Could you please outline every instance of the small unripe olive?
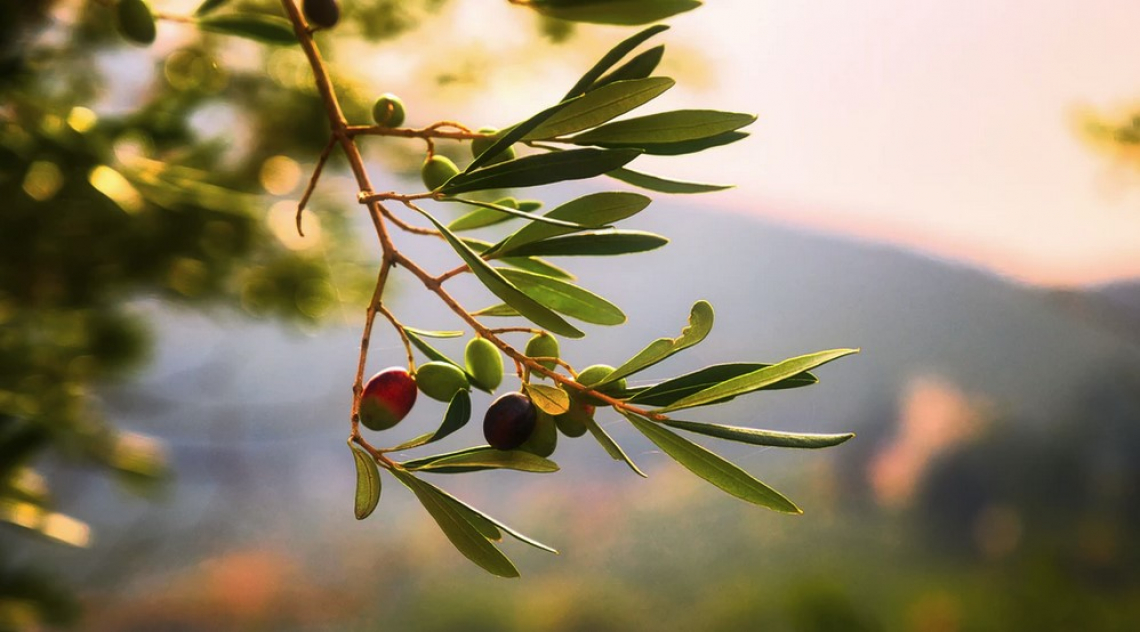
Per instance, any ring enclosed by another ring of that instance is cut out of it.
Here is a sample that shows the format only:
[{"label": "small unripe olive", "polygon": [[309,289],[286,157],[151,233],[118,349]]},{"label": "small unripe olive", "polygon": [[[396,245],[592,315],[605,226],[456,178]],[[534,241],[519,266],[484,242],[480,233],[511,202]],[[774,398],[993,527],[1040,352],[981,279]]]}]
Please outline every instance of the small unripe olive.
[{"label": "small unripe olive", "polygon": [[420,365],[416,370],[415,380],[420,390],[426,395],[434,399],[448,403],[458,391],[470,389],[467,375],[457,367],[447,362],[434,361]]},{"label": "small unripe olive", "polygon": [[570,394],[570,409],[565,413],[555,416],[554,420],[558,430],[567,436],[572,438],[582,436],[587,430],[586,423],[594,418],[595,406],[586,402],[580,397]]},{"label": "small unripe olive", "polygon": [[536,415],[535,427],[530,436],[518,449],[543,457],[548,457],[554,453],[557,445],[558,433],[555,420],[552,416],[538,408]]},{"label": "small unripe olive", "polygon": [[303,0],[302,9],[307,21],[311,24],[326,29],[334,27],[339,22],[340,10],[337,0]]},{"label": "small unripe olive", "polygon": [[486,411],[483,428],[485,438],[492,447],[501,450],[511,450],[519,447],[530,437],[536,426],[538,409],[525,394],[515,392],[503,395],[494,401]]},{"label": "small unripe olive", "polygon": [[[589,366],[579,373],[576,381],[580,384],[589,387],[601,381],[614,371],[614,367],[601,364]],[[594,389],[601,393],[609,395],[618,393],[625,390],[626,386],[626,381],[624,377],[614,382],[605,385],[599,388]],[[591,404],[604,406],[609,404],[596,398],[584,396],[585,401]]]},{"label": "small unripe olive", "polygon": [[[477,158],[494,144],[498,139],[493,136],[474,138],[471,143],[472,158]],[[513,146],[509,146],[501,151],[487,161],[487,165],[494,164],[516,158],[515,150]],[[491,135],[499,133],[497,129],[489,127],[485,127],[478,130],[479,133]]]},{"label": "small unripe olive", "polygon": [[372,376],[364,386],[359,407],[359,419],[364,426],[372,430],[379,431],[393,427],[405,417],[414,405],[417,395],[417,385],[412,376],[403,367],[390,367]]},{"label": "small unripe olive", "polygon": [[478,337],[470,340],[465,349],[465,363],[467,370],[476,386],[488,391],[492,391],[499,386],[503,377],[503,363],[501,353],[495,345],[485,338]]},{"label": "small unripe olive", "polygon": [[389,93],[385,93],[380,96],[373,105],[372,112],[373,118],[377,125],[384,127],[398,127],[403,124],[405,117],[405,109],[402,100],[396,95]]},{"label": "small unripe olive", "polygon": [[120,0],[117,6],[118,29],[123,36],[130,41],[144,45],[153,43],[156,37],[156,27],[153,14],[146,0]]},{"label": "small unripe olive", "polygon": [[[525,353],[528,357],[535,358],[545,357],[554,358],[559,358],[559,345],[558,341],[555,337],[548,333],[543,332],[535,335],[528,341],[525,349]],[[558,364],[552,360],[539,361],[543,367],[553,370]]]},{"label": "small unripe olive", "polygon": [[436,154],[424,161],[421,170],[422,181],[429,190],[436,190],[454,176],[459,173],[458,167],[448,157]]}]

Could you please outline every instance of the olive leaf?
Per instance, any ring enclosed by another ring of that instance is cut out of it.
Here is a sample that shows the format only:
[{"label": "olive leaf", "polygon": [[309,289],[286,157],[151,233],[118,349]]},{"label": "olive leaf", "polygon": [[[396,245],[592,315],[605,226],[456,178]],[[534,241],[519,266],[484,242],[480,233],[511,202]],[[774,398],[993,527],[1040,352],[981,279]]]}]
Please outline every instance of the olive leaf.
[{"label": "olive leaf", "polygon": [[594,144],[601,143],[624,144],[642,146],[684,142],[710,138],[733,132],[754,122],[757,117],[751,114],[726,112],[711,110],[675,110],[612,122],[574,136],[569,140],[577,144]]},{"label": "olive leaf", "polygon": [[658,413],[704,405],[764,388],[796,375],[850,354],[858,353],[858,349],[834,349],[788,359],[776,364],[734,377],[696,392],[659,409]]},{"label": "olive leaf", "polygon": [[666,25],[654,25],[643,30],[616,45],[609,51],[583,75],[563,98],[563,103],[586,92],[599,78],[628,54],[650,38],[670,28]]},{"label": "olive leaf", "polygon": [[636,415],[624,414],[634,427],[669,456],[690,471],[730,494],[748,502],[786,513],[801,514],[802,510],[780,493],[755,478],[737,466],[705,448],[689,441],[680,436]]},{"label": "olive leaf", "polygon": [[570,103],[524,136],[522,140],[537,140],[550,139],[593,128],[643,105],[661,95],[675,85],[675,80],[665,77],[656,77],[618,81],[596,88]]},{"label": "olive leaf", "polygon": [[354,509],[355,516],[359,521],[367,518],[374,510],[378,504],[381,492],[381,480],[377,464],[370,454],[350,443],[350,448],[353,454],[356,468],[356,485]]},{"label": "olive leaf", "polygon": [[586,427],[598,442],[614,460],[622,461],[635,473],[644,478],[648,478],[646,474],[640,469],[609,434],[591,417],[587,416],[583,416],[580,420]]},{"label": "olive leaf", "polygon": [[411,471],[423,471],[435,473],[459,473],[492,469],[509,469],[537,473],[547,473],[559,471],[558,465],[552,461],[521,450],[499,450],[486,445],[421,458],[403,463],[404,468]]},{"label": "olive leaf", "polygon": [[[486,208],[476,208],[476,209],[448,223],[448,228],[454,232],[475,229],[490,226],[510,220],[513,216],[499,211]],[[513,198],[504,198],[497,201],[493,204],[511,206],[521,212],[530,214],[542,207],[542,202],[535,200],[526,200],[518,201]]]},{"label": "olive leaf", "polygon": [[515,317],[520,315],[515,309],[505,304],[497,304],[471,312],[473,316],[500,317]]},{"label": "olive leaf", "polygon": [[534,405],[546,413],[553,416],[565,413],[570,409],[570,399],[568,394],[560,388],[538,384],[524,384],[524,389]]},{"label": "olive leaf", "polygon": [[697,0],[531,0],[523,4],[548,17],[571,21],[601,24],[622,25],[640,25],[664,19],[700,6],[701,2]]},{"label": "olive leaf", "polygon": [[[660,248],[670,241],[666,238],[649,232],[622,230],[604,230],[583,232],[525,244],[511,249],[510,254],[517,256],[612,256],[643,252]],[[498,256],[492,253],[489,258]]]},{"label": "olive leaf", "polygon": [[607,326],[615,326],[626,322],[627,318],[620,308],[601,297],[576,285],[552,278],[520,270],[496,268],[504,277],[526,294],[543,305],[557,312],[589,323]]},{"label": "olive leaf", "polygon": [[469,173],[481,167],[508,147],[518,141],[533,129],[540,125],[563,108],[571,104],[573,100],[567,97],[557,104],[543,110],[524,121],[501,131],[497,134],[497,140],[472,161],[466,168],[463,173]]},{"label": "olive leaf", "polygon": [[572,326],[554,312],[535,301],[514,286],[430,214],[420,211],[441,233],[477,277],[490,291],[525,317],[546,330],[572,338],[582,338],[584,333]]},{"label": "olive leaf", "polygon": [[613,71],[599,79],[591,85],[590,90],[595,90],[615,82],[649,77],[658,66],[664,54],[665,45],[658,45],[637,55],[627,62]]},{"label": "olive leaf", "polygon": [[416,335],[424,337],[433,338],[444,339],[461,337],[466,333],[461,330],[449,330],[445,331],[435,330],[423,330],[405,326],[404,328],[405,332],[411,332]]},{"label": "olive leaf", "polygon": [[711,304],[704,300],[696,302],[692,307],[689,318],[689,325],[685,327],[677,338],[660,338],[654,341],[628,361],[618,367],[603,380],[593,385],[594,387],[603,386],[638,372],[662,361],[678,352],[701,342],[711,330],[714,319],[714,313]]},{"label": "olive leaf", "polygon": [[[764,363],[724,363],[705,367],[699,370],[670,379],[641,390],[629,399],[629,403],[653,406],[666,406],[685,397],[733,378],[772,366]],[[818,383],[818,378],[806,371],[762,387],[769,390],[803,387]],[[725,399],[709,403],[721,403]]]},{"label": "olive leaf", "polygon": [[594,177],[625,165],[643,152],[636,149],[609,149],[586,148],[526,156],[502,162],[472,171],[466,171],[454,176],[440,188],[439,192],[445,195],[492,189],[538,186],[557,182]]},{"label": "olive leaf", "polygon": [[724,190],[735,187],[732,185],[722,185],[690,182],[668,179],[624,168],[620,168],[605,174],[613,178],[644,189],[669,194],[690,194],[712,192]]},{"label": "olive leaf", "polygon": [[231,0],[206,0],[198,6],[194,13],[195,16],[204,16],[229,2]]},{"label": "olive leaf", "polygon": [[[462,203],[478,207],[508,216],[520,217],[531,221],[573,230],[581,230],[592,228],[592,226],[585,226],[568,221],[543,215],[537,215],[504,205],[476,200],[456,197],[443,197],[440,201]],[[449,229],[456,230],[450,223]]]},{"label": "olive leaf", "polygon": [[658,422],[676,428],[727,440],[761,446],[788,448],[815,449],[830,447],[841,444],[854,437],[854,433],[825,434],[815,433],[792,433],[716,424],[669,419]]},{"label": "olive leaf", "polygon": [[[599,192],[586,195],[567,202],[546,213],[544,217],[571,222],[585,226],[590,229],[600,228],[631,217],[645,209],[651,203],[651,199],[640,194],[624,192]],[[524,226],[483,252],[484,257],[501,256],[522,245],[549,238],[573,233],[573,230],[546,224],[537,224],[532,223]]]},{"label": "olive leaf", "polygon": [[297,40],[291,23],[283,18],[260,14],[242,14],[238,15],[208,16],[197,21],[199,28],[203,30],[232,35],[270,44],[285,45],[296,44]]},{"label": "olive leaf", "polygon": [[733,143],[748,137],[749,133],[738,131],[731,131],[723,133],[695,139],[671,142],[639,142],[627,143],[589,142],[584,144],[613,149],[628,148],[640,149],[647,155],[655,155],[670,156],[694,153],[708,149]]}]

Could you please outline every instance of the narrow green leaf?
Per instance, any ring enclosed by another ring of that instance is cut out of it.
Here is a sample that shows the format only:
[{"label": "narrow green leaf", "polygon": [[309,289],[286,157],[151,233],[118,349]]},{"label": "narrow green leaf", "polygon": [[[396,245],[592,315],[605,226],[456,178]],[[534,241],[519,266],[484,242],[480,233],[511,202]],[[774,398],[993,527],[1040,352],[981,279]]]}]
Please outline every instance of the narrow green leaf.
[{"label": "narrow green leaf", "polygon": [[634,109],[652,100],[672,87],[676,83],[673,79],[665,77],[657,77],[613,82],[607,85],[595,88],[559,111],[526,135],[522,140],[538,140],[555,138],[595,127]]},{"label": "narrow green leaf", "polygon": [[720,191],[731,188],[735,185],[719,185],[672,180],[624,168],[620,168],[607,173],[606,175],[635,186],[648,190],[671,194],[691,194]]},{"label": "narrow green leaf", "polygon": [[375,460],[363,450],[350,443],[350,448],[353,454],[356,468],[356,485],[354,509],[355,516],[359,521],[367,518],[374,510],[378,504],[381,492],[381,481],[379,471]]},{"label": "narrow green leaf", "polygon": [[761,482],[737,466],[705,448],[690,441],[649,421],[634,415],[626,415],[627,419],[644,435],[670,457],[695,474],[730,494],[749,502],[785,513],[799,514],[803,511],[779,492]]},{"label": "narrow green leaf", "polygon": [[469,392],[461,389],[453,396],[440,426],[435,433],[431,436],[430,441],[437,441],[453,433],[466,425],[470,419],[472,410]]},{"label": "narrow green leaf", "polygon": [[422,330],[417,328],[405,327],[405,332],[411,332],[416,335],[419,336],[431,338],[444,339],[462,337],[466,332],[459,330],[438,331],[440,330]]},{"label": "narrow green leaf", "polygon": [[682,398],[658,410],[662,412],[699,406],[750,392],[766,387],[839,358],[858,352],[858,349],[837,349],[824,351],[788,359],[773,365],[735,377]]},{"label": "narrow green leaf", "polygon": [[640,25],[662,20],[677,14],[691,10],[701,5],[700,0],[609,0],[588,2],[559,0],[532,0],[525,4],[547,17],[578,22],[617,25]]},{"label": "narrow green leaf", "polygon": [[517,257],[507,256],[498,259],[501,263],[523,270],[550,277],[571,281],[576,278],[573,274],[566,270],[541,259],[533,257]]},{"label": "narrow green leaf", "polygon": [[606,326],[622,325],[627,319],[624,313],[615,305],[603,298],[576,285],[548,277],[519,270],[499,268],[500,273],[526,294],[545,306],[559,313],[576,318],[585,322]]},{"label": "narrow green leaf", "polygon": [[462,365],[452,360],[429,344],[418,335],[417,331],[410,328],[405,328],[405,332],[409,339],[409,341],[427,357],[431,360],[445,362],[457,367],[466,372]]},{"label": "narrow green leaf", "polygon": [[[476,208],[476,209],[454,220],[448,224],[448,228],[454,232],[477,229],[498,224],[510,220],[515,216],[485,208]],[[542,202],[534,200],[515,201],[514,198],[506,198],[495,201],[496,205],[514,206],[519,211],[525,213],[532,213],[542,207]]]},{"label": "narrow green leaf", "polygon": [[671,419],[660,421],[664,425],[722,439],[754,445],[774,447],[810,449],[826,448],[841,444],[854,437],[855,433],[830,434],[808,433],[791,433],[717,424],[693,422]]},{"label": "narrow green leaf", "polygon": [[[599,192],[577,198],[559,206],[547,213],[545,217],[576,223],[592,228],[600,228],[631,217],[645,209],[650,203],[652,199],[639,194],[623,192]],[[529,224],[522,227],[483,253],[486,257],[502,255],[521,245],[571,233],[576,231],[545,224]]]},{"label": "narrow green leaf", "polygon": [[488,317],[512,317],[521,316],[515,309],[505,304],[499,304],[480,309],[471,314],[477,317],[481,316]]},{"label": "narrow green leaf", "polygon": [[602,386],[638,372],[656,364],[682,350],[697,344],[703,340],[711,330],[714,319],[714,313],[711,304],[703,300],[697,302],[692,306],[688,324],[677,338],[660,338],[654,341],[632,358],[617,368],[602,381],[591,386]]},{"label": "narrow green leaf", "polygon": [[270,44],[283,45],[297,44],[297,40],[291,23],[283,18],[260,14],[210,16],[198,20],[198,27],[203,30],[232,35]]},{"label": "narrow green leaf", "polygon": [[517,450],[502,451],[488,446],[480,446],[417,459],[403,463],[406,470],[429,471],[433,473],[460,473],[455,470],[476,471],[491,469],[509,469],[537,473],[547,473],[559,471],[558,465],[552,461],[525,451]]},{"label": "narrow green leaf", "polygon": [[594,90],[618,81],[623,81],[644,78],[651,76],[663,57],[665,46],[659,45],[637,55],[627,62],[610,73],[599,79],[590,86],[589,90]]},{"label": "narrow green leaf", "polygon": [[463,173],[466,174],[478,169],[524,136],[559,111],[573,102],[567,98],[555,105],[545,109],[527,119],[509,128],[500,131],[497,140],[467,166]]},{"label": "narrow green leaf", "polygon": [[512,249],[511,254],[515,256],[608,256],[629,254],[657,249],[667,244],[669,240],[659,235],[641,231],[608,230],[583,232],[522,245]]},{"label": "narrow green leaf", "polygon": [[563,98],[563,102],[583,94],[605,73],[629,53],[650,38],[668,29],[668,25],[654,25],[643,30],[616,45],[609,51],[589,70],[584,74]]},{"label": "narrow green leaf", "polygon": [[628,149],[608,150],[588,148],[525,156],[454,176],[439,191],[445,195],[453,195],[466,192],[493,189],[538,186],[557,182],[595,177],[625,165],[641,154],[639,150]]},{"label": "narrow green leaf", "polygon": [[550,415],[554,416],[566,413],[570,406],[570,399],[568,394],[560,388],[538,384],[524,384],[524,389],[536,407]]},{"label": "narrow green leaf", "polygon": [[748,132],[733,131],[702,138],[683,141],[660,143],[651,141],[632,143],[613,143],[599,142],[579,143],[613,149],[630,148],[642,150],[647,155],[659,155],[670,156],[696,153],[708,149],[733,143],[748,137]]},{"label": "narrow green leaf", "polygon": [[582,338],[584,333],[572,326],[555,313],[532,299],[514,286],[430,214],[420,211],[428,220],[432,222],[477,277],[490,291],[516,310],[523,316],[543,328],[570,338]]},{"label": "narrow green leaf", "polygon": [[[449,202],[457,202],[475,206],[497,213],[508,216],[520,217],[532,222],[537,222],[571,230],[585,230],[593,226],[586,226],[544,215],[537,215],[499,204],[455,197],[444,197],[440,201]],[[449,229],[454,230],[453,223],[448,225]]]},{"label": "narrow green leaf", "polygon": [[644,478],[648,478],[608,433],[591,417],[583,417],[581,420],[593,436],[598,442],[614,460],[622,461],[635,473]]},{"label": "narrow green leaf", "polygon": [[231,0],[206,0],[199,5],[199,7],[195,10],[194,15],[199,17],[204,16],[218,8],[229,2]]},{"label": "narrow green leaf", "polygon": [[754,122],[757,117],[751,114],[725,112],[710,110],[675,110],[612,122],[572,137],[570,141],[580,144],[610,143],[619,144],[655,144],[676,143],[713,137],[740,129]]},{"label": "narrow green leaf", "polygon": [[[666,406],[685,397],[733,378],[765,368],[772,365],[760,363],[727,363],[709,366],[693,372],[667,380],[643,390],[632,397],[628,402],[652,406]],[[819,379],[810,373],[803,372],[762,388],[774,390],[807,386],[817,383]]]},{"label": "narrow green leaf", "polygon": [[504,554],[500,552],[470,520],[468,515],[457,508],[450,497],[434,486],[422,481],[408,473],[397,470],[392,470],[397,478],[413,492],[447,537],[458,550],[471,561],[492,574],[503,577],[519,577],[518,570]]}]

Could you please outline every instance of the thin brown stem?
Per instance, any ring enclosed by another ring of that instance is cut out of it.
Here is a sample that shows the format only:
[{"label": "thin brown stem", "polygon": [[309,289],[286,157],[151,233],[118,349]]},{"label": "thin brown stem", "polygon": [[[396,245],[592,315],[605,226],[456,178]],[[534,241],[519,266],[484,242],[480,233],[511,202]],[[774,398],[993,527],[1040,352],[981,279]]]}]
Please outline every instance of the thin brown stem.
[{"label": "thin brown stem", "polygon": [[[426,140],[438,139],[461,140],[472,140],[486,137],[489,135],[473,132],[457,123],[444,122],[423,128],[394,128],[378,126],[348,126],[344,129],[350,137],[361,136],[377,136],[411,138],[418,138]],[[459,131],[444,131],[439,127],[457,127]]]},{"label": "thin brown stem", "polygon": [[334,146],[336,145],[336,137],[331,137],[321,153],[308,184],[298,205],[296,216],[296,227],[299,235],[304,236],[302,228],[302,214],[310,198],[314,191],[321,174]]},{"label": "thin brown stem", "polygon": [[407,356],[409,372],[415,373],[415,361],[411,342],[404,327],[387,308],[380,304],[376,307],[380,314],[385,316],[397,331],[405,348]]}]

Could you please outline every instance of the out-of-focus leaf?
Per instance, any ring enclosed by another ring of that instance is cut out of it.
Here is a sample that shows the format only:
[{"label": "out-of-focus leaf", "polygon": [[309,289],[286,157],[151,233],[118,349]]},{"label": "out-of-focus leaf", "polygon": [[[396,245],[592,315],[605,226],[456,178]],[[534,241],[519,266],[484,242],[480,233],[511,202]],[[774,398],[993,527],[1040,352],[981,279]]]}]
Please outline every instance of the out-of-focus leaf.
[{"label": "out-of-focus leaf", "polygon": [[381,483],[380,474],[375,460],[362,449],[350,444],[350,448],[353,454],[356,468],[356,485],[354,509],[355,517],[359,520],[365,519],[373,512],[377,505],[381,494]]},{"label": "out-of-focus leaf", "polygon": [[524,384],[524,389],[535,406],[548,414],[553,416],[565,413],[569,410],[570,404],[569,395],[561,389],[556,387],[538,384]]},{"label": "out-of-focus leaf", "polygon": [[283,45],[296,44],[297,40],[292,26],[289,21],[278,17],[260,14],[243,14],[235,15],[209,16],[198,20],[198,26],[203,30],[232,35],[270,44]]},{"label": "out-of-focus leaf", "polygon": [[660,409],[663,412],[699,406],[761,389],[842,357],[858,352],[858,349],[834,349],[788,359],[781,362],[722,382],[680,399]]},{"label": "out-of-focus leaf", "polygon": [[[634,395],[628,402],[653,406],[665,406],[695,393],[733,378],[765,368],[772,365],[760,363],[726,363],[706,367],[696,371],[661,382]],[[801,387],[817,383],[819,379],[810,373],[804,372],[764,387],[771,390]]]},{"label": "out-of-focus leaf", "polygon": [[595,177],[623,166],[641,154],[641,150],[629,149],[610,150],[588,148],[525,156],[472,171],[463,172],[450,179],[439,191],[445,195],[492,189],[538,186],[557,182]]},{"label": "out-of-focus leaf", "polygon": [[[580,197],[561,205],[547,213],[546,217],[568,221],[594,228],[599,228],[629,218],[647,207],[651,201],[648,197],[634,193],[618,192],[599,192]],[[509,254],[511,250],[521,245],[576,232],[547,224],[527,224],[484,252],[487,257]]]},{"label": "out-of-focus leaf", "polygon": [[424,337],[442,339],[454,338],[463,336],[465,332],[458,330],[439,331],[437,330],[422,330],[417,328],[405,327],[405,332],[411,332],[416,335]]},{"label": "out-of-focus leaf", "polygon": [[665,46],[659,45],[637,55],[627,62],[610,73],[599,79],[589,89],[594,90],[618,81],[624,81],[649,77],[657,67],[663,57]]},{"label": "out-of-focus leaf", "polygon": [[613,459],[624,462],[632,471],[643,478],[648,478],[608,433],[591,417],[583,416],[580,421],[585,425],[592,435]]},{"label": "out-of-focus leaf", "polygon": [[509,281],[529,296],[543,305],[557,312],[589,323],[607,326],[619,325],[626,321],[626,316],[618,307],[605,299],[574,284],[529,272],[498,267],[499,272]]},{"label": "out-of-focus leaf", "polygon": [[629,143],[583,143],[611,149],[628,148],[640,149],[647,155],[665,155],[669,156],[695,153],[708,149],[733,143],[748,137],[748,132],[732,131],[708,137],[690,140],[664,143],[649,142]]},{"label": "out-of-focus leaf", "polygon": [[423,212],[424,216],[432,222],[477,277],[490,291],[525,317],[546,330],[572,338],[582,338],[584,333],[572,326],[555,313],[532,299],[505,279],[502,275],[488,264],[468,246],[451,232],[430,214]]},{"label": "out-of-focus leaf", "polygon": [[737,466],[703,447],[693,443],[649,421],[634,415],[626,415],[627,419],[644,435],[670,457],[695,474],[730,494],[752,503],[785,513],[800,514],[802,510],[780,493],[755,478]]},{"label": "out-of-focus leaf", "polygon": [[578,22],[618,25],[640,25],[658,21],[701,6],[701,2],[697,0],[532,0],[525,4],[547,17]]},{"label": "out-of-focus leaf", "polygon": [[671,419],[658,422],[672,427],[727,440],[762,446],[790,448],[813,449],[831,447],[841,444],[854,437],[854,433],[829,434],[809,433],[791,433],[734,426],[676,420]]},{"label": "out-of-focus leaf", "polygon": [[736,185],[721,185],[672,180],[624,168],[620,168],[605,174],[616,179],[644,189],[671,194],[691,194],[720,191],[732,188]]},{"label": "out-of-focus leaf", "polygon": [[462,554],[486,571],[501,577],[519,577],[518,570],[505,555],[501,553],[471,521],[466,513],[456,506],[453,498],[434,486],[427,483],[406,472],[397,469],[392,471],[400,481],[412,491],[439,526],[445,535]]},{"label": "out-of-focus leaf", "polygon": [[563,104],[567,100],[583,94],[605,73],[629,53],[651,37],[668,29],[668,25],[654,25],[643,30],[616,45],[609,51],[589,70],[583,75],[563,98]]},{"label": "out-of-focus leaf", "polygon": [[590,231],[524,244],[513,249],[510,254],[516,256],[609,256],[643,252],[659,248],[667,244],[669,240],[659,235],[642,231],[608,230],[606,231]]},{"label": "out-of-focus leaf", "polygon": [[709,138],[735,131],[754,122],[757,117],[751,114],[726,112],[711,110],[675,110],[612,122],[574,136],[569,140],[579,144],[604,143],[638,145],[677,143]]},{"label": "out-of-focus leaf", "polygon": [[195,10],[194,15],[199,17],[204,16],[218,8],[228,3],[231,0],[206,0]]},{"label": "out-of-focus leaf", "polygon": [[539,473],[547,473],[559,471],[558,465],[552,461],[521,450],[498,450],[488,446],[480,446],[422,458],[406,462],[402,465],[408,470],[427,471],[435,473],[454,473],[492,469],[508,469]]},{"label": "out-of-focus leaf", "polygon": [[563,108],[525,136],[523,140],[537,140],[554,138],[593,128],[634,109],[652,100],[672,87],[676,83],[673,79],[665,77],[655,77],[614,82],[592,90]]},{"label": "out-of-focus leaf", "polygon": [[[450,202],[458,202],[478,207],[507,216],[511,216],[523,218],[529,221],[542,223],[562,228],[567,228],[571,230],[584,230],[592,226],[585,226],[545,215],[537,215],[499,204],[455,197],[445,197],[441,201]],[[447,227],[454,231],[453,223]]]},{"label": "out-of-focus leaf", "polygon": [[677,338],[660,338],[654,341],[632,358],[617,368],[602,381],[588,386],[596,387],[611,383],[650,367],[684,349],[697,344],[703,340],[711,330],[714,319],[714,313],[711,304],[703,300],[695,303],[691,309],[688,326],[684,328]]}]

